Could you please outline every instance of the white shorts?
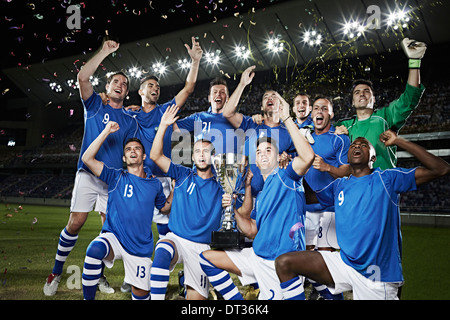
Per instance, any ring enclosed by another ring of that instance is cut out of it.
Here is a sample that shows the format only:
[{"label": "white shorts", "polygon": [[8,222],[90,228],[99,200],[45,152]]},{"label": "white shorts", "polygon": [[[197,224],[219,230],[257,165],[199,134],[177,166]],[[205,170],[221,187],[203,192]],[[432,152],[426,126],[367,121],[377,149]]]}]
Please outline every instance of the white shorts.
[{"label": "white shorts", "polygon": [[335,212],[322,212],[320,215],[320,224],[319,229],[317,235],[317,248],[325,248],[323,247],[338,249],[340,248],[338,244],[336,235],[335,218]]},{"label": "white shorts", "polygon": [[202,269],[200,263],[199,256],[202,252],[210,249],[210,245],[206,244],[194,242],[183,238],[171,232],[168,232],[163,240],[170,240],[175,244],[175,248],[178,255],[178,260],[170,266],[170,271],[172,271],[177,263],[184,263],[184,285],[192,288],[204,297],[208,299],[209,291],[209,281],[207,276]]},{"label": "white shorts", "polygon": [[266,260],[260,257],[255,254],[253,248],[246,248],[242,249],[225,250],[226,253],[240,271],[242,275],[240,278],[242,285],[248,285],[257,282],[260,289],[259,300],[282,300],[283,296],[280,285],[280,282],[275,269],[275,262],[271,260]]},{"label": "white shorts", "polygon": [[317,242],[317,235],[319,230],[320,224],[320,218],[321,214],[312,212],[306,211],[305,220],[305,242],[307,246],[311,245],[316,246]]},{"label": "white shorts", "polygon": [[357,271],[345,263],[342,259],[339,252],[318,251],[322,256],[332,277],[335,284],[334,288],[328,287],[332,294],[338,294],[347,291],[353,290],[353,300],[398,300],[398,289],[402,283],[394,283],[377,281],[373,281],[365,277]]},{"label": "white shorts", "polygon": [[96,238],[102,238],[108,241],[114,253],[114,260],[103,260],[107,268],[112,268],[114,264],[114,261],[119,259],[123,260],[125,275],[124,282],[128,283],[135,287],[143,290],[150,291],[150,273],[152,264],[152,260],[147,257],[141,257],[129,254],[124,249],[114,234],[106,231]]},{"label": "white shorts", "polygon": [[[107,184],[92,174],[84,170],[78,170],[76,174],[73,191],[72,194],[70,212],[89,212],[94,210],[100,213],[106,213],[107,202],[108,198],[108,188]],[[93,208],[95,203],[95,209]]]},{"label": "white shorts", "polygon": [[[153,222],[160,224],[168,224],[169,219],[169,215],[160,213],[160,210],[155,207],[154,210],[153,218]],[[163,192],[167,199],[170,193],[172,188],[171,179],[170,177],[156,177],[161,183],[163,187]]]},{"label": "white shorts", "polygon": [[305,230],[305,235],[306,245],[312,245],[318,248],[329,248],[340,249],[337,241],[335,225],[335,212],[319,212],[321,213],[310,212],[306,211]]}]

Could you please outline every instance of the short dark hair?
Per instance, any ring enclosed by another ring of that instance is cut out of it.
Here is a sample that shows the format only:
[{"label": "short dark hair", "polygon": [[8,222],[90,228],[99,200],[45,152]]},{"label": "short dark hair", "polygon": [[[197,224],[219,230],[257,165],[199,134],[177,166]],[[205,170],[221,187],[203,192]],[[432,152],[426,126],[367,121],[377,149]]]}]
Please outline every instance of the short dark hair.
[{"label": "short dark hair", "polygon": [[159,82],[159,78],[154,75],[150,75],[146,76],[140,80],[140,86],[142,86],[146,81],[150,80],[154,80],[158,82]]},{"label": "short dark hair", "polygon": [[310,101],[311,99],[310,95],[305,92],[297,92],[296,94],[295,92],[294,99],[298,96],[306,96]]},{"label": "short dark hair", "polygon": [[211,88],[216,85],[222,85],[226,86],[228,93],[228,86],[226,80],[220,77],[217,77],[210,81],[209,88],[209,93],[211,92]]},{"label": "short dark hair", "polygon": [[333,105],[333,101],[331,97],[324,95],[316,95],[315,97],[314,95],[313,103],[314,105],[314,102],[320,99],[323,99],[328,100],[332,107]]},{"label": "short dark hair", "polygon": [[137,142],[142,146],[143,154],[145,154],[145,148],[143,144],[140,139],[133,137],[131,138],[129,138],[125,143],[123,149],[123,151],[125,151],[125,147],[128,143],[133,142]]},{"label": "short dark hair", "polygon": [[116,72],[109,73],[109,74],[106,79],[106,83],[108,84],[111,83],[112,80],[114,76],[119,75],[121,75],[125,77],[127,81],[127,90],[129,87],[130,79],[124,72],[120,71],[116,71]]},{"label": "short dark hair", "polygon": [[198,138],[200,139],[195,140],[193,144],[194,145],[199,142],[203,143],[207,143],[211,145],[211,155],[214,155],[215,153],[215,149],[214,145],[210,140],[202,138]]},{"label": "short dark hair", "polygon": [[353,95],[353,94],[355,87],[361,84],[362,84],[366,85],[370,87],[373,93],[373,85],[372,81],[364,79],[357,79],[352,82],[351,94]]},{"label": "short dark hair", "polygon": [[266,136],[264,136],[259,138],[258,138],[256,142],[256,147],[258,148],[260,144],[266,142],[266,143],[270,143],[275,149],[276,150],[276,154],[278,154],[278,144],[276,140],[274,138]]}]

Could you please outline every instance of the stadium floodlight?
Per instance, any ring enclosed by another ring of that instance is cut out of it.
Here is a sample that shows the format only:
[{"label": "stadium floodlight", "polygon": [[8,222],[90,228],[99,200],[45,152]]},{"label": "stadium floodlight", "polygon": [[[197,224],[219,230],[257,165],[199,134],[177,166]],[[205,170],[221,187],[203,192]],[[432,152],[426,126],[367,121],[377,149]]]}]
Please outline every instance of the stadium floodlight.
[{"label": "stadium floodlight", "polygon": [[348,38],[350,40],[354,39],[358,39],[359,37],[364,36],[365,29],[364,25],[357,21],[350,21],[352,22],[347,22],[344,24],[343,31],[344,36]]},{"label": "stadium floodlight", "polygon": [[78,89],[79,87],[79,86],[78,82],[72,79],[70,79],[66,81],[68,87],[72,88],[73,89]]},{"label": "stadium floodlight", "polygon": [[235,47],[235,53],[236,57],[243,60],[247,60],[250,56],[251,53],[249,49],[248,49],[244,46],[239,46],[239,45]]},{"label": "stadium floodlight", "polygon": [[268,40],[267,44],[267,48],[273,53],[277,53],[281,52],[284,48],[284,44],[279,37],[275,38],[272,38]]},{"label": "stadium floodlight", "polygon": [[162,75],[167,71],[167,67],[164,64],[160,62],[155,62],[157,63],[153,63],[152,68],[154,72],[160,74],[158,75]]},{"label": "stadium floodlight", "polygon": [[128,70],[129,74],[132,78],[136,78],[139,79],[141,77],[142,73],[143,72],[136,67],[133,67]]},{"label": "stadium floodlight", "polygon": [[179,59],[178,61],[178,65],[179,65],[181,69],[185,70],[186,69],[190,69],[191,65],[191,63],[185,58],[183,59]]},{"label": "stadium floodlight", "polygon": [[410,22],[410,18],[408,16],[408,12],[405,11],[401,9],[398,9],[393,12],[389,14],[387,20],[386,25],[388,29],[398,30],[401,26],[403,29],[408,28]]},{"label": "stadium floodlight", "polygon": [[304,32],[302,40],[304,43],[311,47],[318,46],[322,45],[323,37],[318,31],[314,30],[309,30],[305,32]]},{"label": "stadium floodlight", "polygon": [[217,53],[211,52],[207,52],[205,55],[205,56],[207,63],[215,65],[219,64],[220,60],[220,57],[219,53],[215,52]]},{"label": "stadium floodlight", "polygon": [[99,83],[99,79],[97,78],[98,77],[90,76],[89,81],[90,81],[92,86],[97,86]]},{"label": "stadium floodlight", "polygon": [[49,85],[49,86],[51,89],[52,90],[58,93],[62,92],[63,91],[61,85],[58,84],[54,82],[51,82]]}]

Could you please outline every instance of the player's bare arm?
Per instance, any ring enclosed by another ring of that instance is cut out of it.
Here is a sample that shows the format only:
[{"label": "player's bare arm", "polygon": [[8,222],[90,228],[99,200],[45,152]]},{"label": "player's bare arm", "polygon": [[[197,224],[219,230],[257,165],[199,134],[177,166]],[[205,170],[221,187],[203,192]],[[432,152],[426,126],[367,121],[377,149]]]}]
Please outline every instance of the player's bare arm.
[{"label": "player's bare arm", "polygon": [[446,175],[450,174],[450,165],[445,161],[429,152],[419,145],[397,136],[398,135],[389,129],[380,135],[380,140],[387,146],[395,145],[410,153],[422,163],[424,167],[419,167],[416,169],[415,176],[416,184],[419,185],[427,183],[433,180]]},{"label": "player's bare arm", "polygon": [[95,158],[101,146],[109,135],[119,130],[120,128],[119,124],[113,121],[109,121],[102,132],[100,134],[91,144],[87,149],[82,156],[82,161],[85,163],[95,176],[99,177],[103,169],[104,163],[99,161]]},{"label": "player's bare arm", "polygon": [[168,127],[173,124],[177,121],[179,117],[177,115],[179,108],[177,105],[172,105],[166,110],[161,119],[159,127],[157,132],[155,136],[151,151],[150,152],[150,157],[161,170],[166,173],[168,172],[171,162],[172,161],[163,154],[163,141],[165,133]]},{"label": "player's bare arm", "polygon": [[80,94],[83,100],[87,100],[91,96],[93,92],[93,88],[91,83],[90,83],[89,79],[95,72],[104,59],[109,55],[119,49],[119,43],[111,40],[107,40],[103,42],[102,46],[94,56],[82,67],[77,76],[77,80],[79,85]]},{"label": "player's bare arm", "polygon": [[185,85],[181,91],[176,95],[175,100],[176,104],[181,108],[184,105],[188,98],[194,91],[195,86],[197,79],[199,69],[200,61],[203,55],[203,51],[200,46],[199,42],[196,41],[195,37],[191,37],[192,43],[191,48],[188,44],[184,44],[191,59],[191,65],[190,70],[186,79]]},{"label": "player's bare arm", "polygon": [[243,115],[237,112],[236,109],[240,99],[244,90],[252,81],[255,75],[254,70],[257,66],[250,66],[242,73],[240,81],[233,93],[228,100],[224,107],[223,116],[231,123],[233,127],[238,128],[241,124],[243,119]]},{"label": "player's bare arm", "polygon": [[289,112],[290,108],[289,104],[283,99],[279,93],[275,93],[280,101],[280,118],[284,123],[290,135],[295,147],[298,154],[293,160],[292,167],[298,175],[304,175],[312,164],[313,163],[315,154],[309,143],[306,139],[300,132],[297,126],[294,122]]}]

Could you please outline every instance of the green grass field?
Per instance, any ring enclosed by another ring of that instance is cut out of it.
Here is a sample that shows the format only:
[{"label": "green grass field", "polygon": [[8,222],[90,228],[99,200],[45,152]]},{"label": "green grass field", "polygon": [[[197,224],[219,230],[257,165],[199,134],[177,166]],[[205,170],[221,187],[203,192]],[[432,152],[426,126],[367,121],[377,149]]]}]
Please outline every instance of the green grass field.
[{"label": "green grass field", "polygon": [[[20,210],[18,204],[11,204],[0,207],[0,300],[83,300],[82,289],[73,288],[77,283],[81,283],[81,275],[86,248],[92,239],[97,236],[101,228],[100,216],[96,212],[91,213],[79,236],[78,242],[65,263],[63,276],[57,294],[52,297],[45,297],[42,291],[46,278],[52,269],[60,231],[66,225],[69,212],[68,208],[24,205]],[[402,299],[409,300],[435,300],[450,299],[450,276],[450,249],[448,245],[450,241],[450,229],[406,226],[403,229],[403,262],[405,281],[402,293]],[[106,269],[105,274],[116,292],[111,295],[97,293],[96,300],[130,300],[130,294],[120,292],[120,287],[123,281],[123,265],[121,261],[117,261],[112,269]],[[182,266],[178,266],[171,275],[168,291],[170,299],[177,299],[178,281],[177,275]],[[70,266],[75,269],[79,268],[79,274],[65,271]]]}]

